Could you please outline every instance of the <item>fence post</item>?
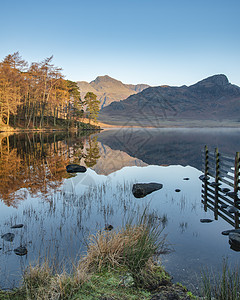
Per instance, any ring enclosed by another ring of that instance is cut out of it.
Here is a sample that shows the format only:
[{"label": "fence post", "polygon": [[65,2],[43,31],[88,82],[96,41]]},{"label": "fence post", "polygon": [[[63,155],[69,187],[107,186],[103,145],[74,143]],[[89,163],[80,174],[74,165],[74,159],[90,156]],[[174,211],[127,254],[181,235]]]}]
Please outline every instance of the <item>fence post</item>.
[{"label": "fence post", "polygon": [[[204,174],[206,179],[208,175],[208,169],[209,171],[208,165],[209,161],[207,160],[209,159],[208,152],[208,148],[206,144],[204,148],[205,152],[205,167]],[[204,183],[204,210],[207,211],[207,180],[205,180]]]},{"label": "fence post", "polygon": [[[236,152],[235,160],[234,173],[234,205],[235,207],[239,207],[238,200],[239,181],[239,152]],[[239,228],[239,212],[235,213],[235,228]]]},{"label": "fence post", "polygon": [[214,206],[215,210],[214,212],[216,221],[218,218],[218,187],[220,171],[219,169],[220,167],[219,161],[220,162],[219,156],[219,152],[217,147],[215,150],[215,168],[216,166],[215,171],[215,197]]}]

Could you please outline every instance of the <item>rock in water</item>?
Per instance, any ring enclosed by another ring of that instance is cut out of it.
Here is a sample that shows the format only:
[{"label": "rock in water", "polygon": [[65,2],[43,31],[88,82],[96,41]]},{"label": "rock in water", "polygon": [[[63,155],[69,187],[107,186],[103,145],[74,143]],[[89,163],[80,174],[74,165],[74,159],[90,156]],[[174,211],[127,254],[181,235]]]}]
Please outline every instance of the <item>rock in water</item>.
[{"label": "rock in water", "polygon": [[199,178],[200,180],[205,182],[209,180],[211,178],[208,176],[203,175],[199,176]]},{"label": "rock in water", "polygon": [[231,213],[238,213],[238,209],[237,208],[233,206],[229,206],[227,209],[228,212]]},{"label": "rock in water", "polygon": [[16,255],[23,256],[27,254],[27,248],[23,246],[21,246],[17,247],[15,250],[14,248],[14,252]]},{"label": "rock in water", "polygon": [[18,224],[11,226],[12,229],[21,228],[25,225],[22,224]]},{"label": "rock in water", "polygon": [[232,247],[233,245],[233,249],[237,249],[237,250],[239,249],[240,251],[240,234],[238,233],[229,233],[229,242]]},{"label": "rock in water", "polygon": [[77,164],[69,164],[71,165],[67,165],[66,168],[67,172],[70,173],[80,173],[78,172],[82,173],[86,172],[86,168],[83,166],[81,166]]},{"label": "rock in water", "polygon": [[1,237],[2,239],[6,241],[11,242],[14,240],[15,234],[11,233],[5,233],[7,234],[3,234]]},{"label": "rock in water", "polygon": [[104,229],[104,230],[109,231],[110,231],[114,228],[113,227],[110,223],[110,225],[106,225]]},{"label": "rock in water", "polygon": [[222,235],[229,235],[231,233],[239,233],[240,235],[240,229],[233,229],[231,230],[227,230],[222,232]]},{"label": "rock in water", "polygon": [[231,190],[228,188],[223,188],[220,190],[224,193],[227,193]]},{"label": "rock in water", "polygon": [[175,192],[180,192],[182,190],[179,189],[175,189]]},{"label": "rock in water", "polygon": [[200,219],[200,222],[203,223],[209,223],[214,221],[211,219]]},{"label": "rock in water", "polygon": [[163,186],[162,184],[156,183],[137,183],[133,185],[132,191],[133,195],[137,198],[142,198],[149,194],[162,188]]}]

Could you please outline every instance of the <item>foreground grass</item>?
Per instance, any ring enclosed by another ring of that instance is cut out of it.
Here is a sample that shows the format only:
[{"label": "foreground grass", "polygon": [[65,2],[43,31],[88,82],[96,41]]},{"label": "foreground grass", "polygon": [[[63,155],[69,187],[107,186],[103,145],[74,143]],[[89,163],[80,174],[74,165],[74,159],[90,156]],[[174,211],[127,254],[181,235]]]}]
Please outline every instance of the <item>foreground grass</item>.
[{"label": "foreground grass", "polygon": [[214,274],[212,274],[207,270],[203,272],[203,294],[205,299],[208,300],[214,299],[217,300],[240,300],[240,278],[239,267],[237,266],[233,269],[228,265],[227,260],[223,260],[222,273],[217,276]]},{"label": "foreground grass", "polygon": [[[35,266],[29,266],[23,276],[23,281],[21,287],[15,290],[4,292],[0,292],[0,299],[4,300],[9,299],[19,300],[24,299],[74,299],[97,299],[102,300],[113,299],[118,300],[123,299],[152,299],[154,293],[160,290],[164,287],[164,293],[167,292],[166,287],[170,287],[172,294],[177,292],[172,283],[169,276],[159,264],[157,258],[161,252],[166,251],[166,244],[164,239],[161,234],[161,230],[157,225],[153,226],[146,217],[143,217],[136,226],[130,224],[118,231],[103,232],[99,232],[95,235],[90,236],[87,253],[79,262],[75,267],[72,274],[68,274],[64,271],[60,274],[55,273],[48,263]],[[182,296],[176,299],[191,299],[186,290],[178,286],[177,289]]]}]

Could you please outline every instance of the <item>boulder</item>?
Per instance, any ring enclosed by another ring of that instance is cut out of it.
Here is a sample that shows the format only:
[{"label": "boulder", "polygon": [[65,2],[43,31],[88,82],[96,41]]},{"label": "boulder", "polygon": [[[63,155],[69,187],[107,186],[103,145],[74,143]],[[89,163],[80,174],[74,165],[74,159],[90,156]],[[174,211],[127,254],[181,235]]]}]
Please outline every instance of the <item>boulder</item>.
[{"label": "boulder", "polygon": [[240,229],[231,229],[233,230],[228,230],[222,231],[222,235],[229,235],[231,233],[239,233],[240,235]]},{"label": "boulder", "polygon": [[15,234],[11,233],[5,233],[7,234],[3,234],[1,237],[2,239],[6,241],[11,242],[14,240]]},{"label": "boulder", "polygon": [[15,250],[14,248],[14,252],[16,255],[23,256],[27,254],[27,248],[23,246],[21,246],[17,247]]},{"label": "boulder", "polygon": [[142,198],[149,194],[162,188],[163,186],[162,184],[156,183],[137,183],[133,185],[132,191],[133,195],[137,198]]},{"label": "boulder", "polygon": [[229,234],[229,243],[233,248],[234,249],[240,249],[240,233],[232,232],[230,233]]},{"label": "boulder", "polygon": [[71,165],[67,165],[66,168],[67,172],[70,173],[80,173],[78,172],[82,173],[86,172],[87,168],[86,170],[86,167],[78,165],[79,164],[69,164]]}]

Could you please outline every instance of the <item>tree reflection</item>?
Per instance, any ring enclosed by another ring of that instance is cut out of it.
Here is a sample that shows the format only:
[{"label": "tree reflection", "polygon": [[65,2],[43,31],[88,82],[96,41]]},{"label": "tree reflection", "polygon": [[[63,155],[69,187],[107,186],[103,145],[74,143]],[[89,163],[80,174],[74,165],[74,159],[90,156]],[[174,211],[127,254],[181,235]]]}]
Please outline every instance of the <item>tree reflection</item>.
[{"label": "tree reflection", "polygon": [[[86,136],[81,136],[81,133],[74,133],[46,133],[16,134],[12,135],[0,134],[0,197],[7,206],[12,206],[17,207],[19,202],[27,197],[29,192],[32,197],[40,194],[47,199],[47,195],[52,191],[60,187],[64,179],[73,176],[66,172],[66,166],[70,163],[79,163],[84,155],[86,164],[89,168],[94,165],[99,157],[99,150],[97,146],[97,138],[92,139],[89,136],[88,143],[88,148],[84,151],[84,144],[86,147]],[[86,152],[86,157],[83,153]]]},{"label": "tree reflection", "polygon": [[92,138],[89,135],[88,142],[88,147],[86,149],[87,155],[86,153],[84,161],[87,167],[92,167],[96,164],[98,159],[100,158],[100,153],[97,138],[96,136]]}]

